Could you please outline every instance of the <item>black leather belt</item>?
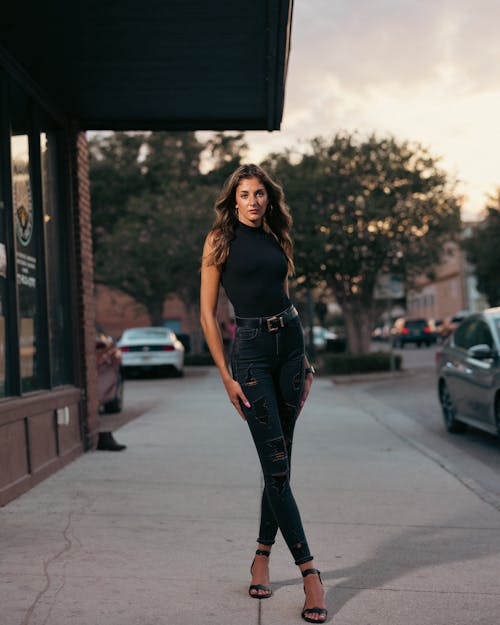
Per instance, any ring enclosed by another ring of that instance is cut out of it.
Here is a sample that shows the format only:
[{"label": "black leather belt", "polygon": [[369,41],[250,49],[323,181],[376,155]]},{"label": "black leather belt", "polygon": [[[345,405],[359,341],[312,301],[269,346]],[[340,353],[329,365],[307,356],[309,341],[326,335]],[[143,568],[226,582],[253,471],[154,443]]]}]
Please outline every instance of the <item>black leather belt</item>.
[{"label": "black leather belt", "polygon": [[237,327],[256,328],[271,332],[276,332],[287,325],[292,320],[298,316],[298,312],[293,305],[280,314],[269,317],[242,318],[236,317],[235,319]]}]

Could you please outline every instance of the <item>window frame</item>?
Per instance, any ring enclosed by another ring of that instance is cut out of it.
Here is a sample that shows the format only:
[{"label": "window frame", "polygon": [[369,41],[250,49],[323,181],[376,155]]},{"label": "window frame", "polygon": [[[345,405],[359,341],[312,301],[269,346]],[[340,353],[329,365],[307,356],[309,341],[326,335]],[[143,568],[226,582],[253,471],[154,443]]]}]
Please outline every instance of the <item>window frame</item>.
[{"label": "window frame", "polygon": [[[55,388],[77,386],[80,376],[79,372],[78,347],[75,343],[75,288],[70,277],[75,270],[74,253],[69,242],[73,221],[73,212],[71,186],[67,178],[72,174],[64,159],[68,157],[68,124],[37,98],[35,94],[4,69],[0,68],[0,231],[4,238],[7,266],[4,286],[5,348],[5,374],[4,391],[0,396],[0,402],[11,400],[16,397],[25,397]],[[36,256],[36,343],[36,388],[23,390],[23,382],[21,378],[19,293],[16,230],[16,225],[13,213],[12,156],[11,139],[13,135],[12,96],[16,89],[26,98],[28,114],[25,132],[28,138],[29,161]],[[59,221],[58,234],[60,241],[58,256],[61,268],[57,295],[63,300],[62,305],[65,322],[63,339],[65,347],[62,358],[69,371],[66,381],[60,382],[53,379],[49,321],[49,296],[48,255],[44,216],[41,143],[41,133],[46,131],[45,116],[53,121],[57,136],[55,141],[57,210]]]}]

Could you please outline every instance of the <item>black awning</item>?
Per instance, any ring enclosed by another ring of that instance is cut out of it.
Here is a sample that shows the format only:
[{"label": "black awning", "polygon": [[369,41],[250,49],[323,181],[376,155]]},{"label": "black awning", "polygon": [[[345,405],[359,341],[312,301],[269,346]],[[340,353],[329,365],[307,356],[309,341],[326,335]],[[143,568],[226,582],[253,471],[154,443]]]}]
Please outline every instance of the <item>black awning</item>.
[{"label": "black awning", "polygon": [[82,129],[279,129],[281,121],[290,38],[293,0],[217,0],[47,0],[23,0],[2,10],[0,37],[4,62],[12,58],[65,114],[76,120]]}]

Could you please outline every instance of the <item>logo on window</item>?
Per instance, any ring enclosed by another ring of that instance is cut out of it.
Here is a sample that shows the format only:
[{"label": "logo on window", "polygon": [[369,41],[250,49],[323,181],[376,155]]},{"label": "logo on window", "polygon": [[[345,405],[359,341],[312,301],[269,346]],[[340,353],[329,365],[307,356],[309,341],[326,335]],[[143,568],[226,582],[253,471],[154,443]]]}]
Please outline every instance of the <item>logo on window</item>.
[{"label": "logo on window", "polygon": [[33,210],[29,174],[22,172],[16,172],[14,168],[13,185],[13,204],[16,226],[16,233],[18,241],[25,247],[30,243],[33,231]]}]

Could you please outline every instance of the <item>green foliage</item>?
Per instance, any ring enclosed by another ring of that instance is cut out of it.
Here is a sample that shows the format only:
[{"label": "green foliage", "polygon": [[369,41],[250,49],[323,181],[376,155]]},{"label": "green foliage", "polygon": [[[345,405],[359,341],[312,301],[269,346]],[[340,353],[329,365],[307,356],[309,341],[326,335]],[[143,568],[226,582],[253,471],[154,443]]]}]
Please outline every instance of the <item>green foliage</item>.
[{"label": "green foliage", "polygon": [[[199,298],[199,270],[203,240],[213,221],[213,204],[219,188],[227,174],[238,165],[246,147],[241,134],[227,136],[222,133],[216,134],[206,148],[198,142],[194,132],[119,133],[93,137],[89,142],[93,235],[96,280],[126,293],[145,306],[154,322],[161,322],[164,301],[169,295],[176,294],[195,312]],[[201,154],[204,149],[208,150],[208,156],[213,170],[204,175],[200,172]]]},{"label": "green foliage", "polygon": [[500,187],[494,196],[490,196],[488,205],[486,207],[487,214],[482,221],[472,228],[470,236],[464,240],[462,244],[467,256],[467,260],[474,266],[474,270],[477,280],[477,290],[485,295],[490,306],[500,306],[500,280],[499,276],[500,258]]},{"label": "green foliage", "polygon": [[[329,374],[343,374],[366,373],[386,371],[390,371],[390,354],[387,352],[380,351],[360,355],[346,354],[324,354],[322,357],[322,371]],[[394,354],[394,363],[396,370],[401,370],[402,355]]]},{"label": "green foliage", "polygon": [[102,244],[96,252],[96,264],[100,280],[130,295],[146,306],[154,324],[161,323],[164,300],[173,293],[185,297],[189,303],[198,298],[200,257],[204,236],[211,224],[211,213],[207,211],[196,192],[187,191],[181,194],[166,193],[161,197],[154,195],[131,198],[128,204],[129,212],[118,220],[113,231],[102,235]]},{"label": "green foliage", "polygon": [[248,149],[243,133],[230,133],[218,132],[207,142],[205,150],[205,155],[211,166],[211,170],[205,175],[205,182],[210,185],[220,189],[227,178],[240,166],[242,159],[246,154]]},{"label": "green foliage", "polygon": [[296,283],[314,287],[324,282],[331,288],[344,314],[350,350],[355,353],[368,352],[375,313],[374,289],[379,276],[386,274],[398,276],[407,284],[439,263],[444,253],[445,243],[456,238],[460,229],[460,200],[446,174],[438,165],[438,160],[419,144],[401,143],[392,138],[380,139],[373,135],[364,140],[346,133],[339,133],[330,141],[319,137],[312,141],[306,154],[299,157],[289,152],[270,156],[265,164],[284,186],[294,220],[295,260],[297,270]]},{"label": "green foliage", "polygon": [[130,133],[119,132],[104,136],[98,135],[89,140],[89,147],[90,169],[89,173],[91,194],[93,243],[94,250],[98,249],[104,234],[112,232],[118,219],[127,213],[128,200],[132,197],[139,197],[146,189],[146,183],[141,169],[140,156],[146,137],[145,133]]}]

